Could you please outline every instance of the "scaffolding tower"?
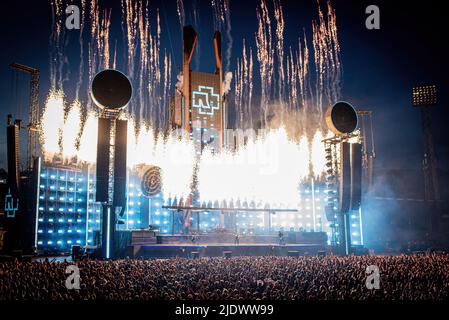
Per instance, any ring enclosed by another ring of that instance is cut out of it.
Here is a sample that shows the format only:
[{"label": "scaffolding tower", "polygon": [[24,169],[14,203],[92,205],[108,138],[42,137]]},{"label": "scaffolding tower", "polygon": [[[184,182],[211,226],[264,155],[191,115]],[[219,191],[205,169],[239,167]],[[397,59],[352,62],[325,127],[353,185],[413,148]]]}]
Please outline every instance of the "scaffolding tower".
[{"label": "scaffolding tower", "polygon": [[31,77],[30,82],[30,90],[29,113],[28,134],[27,157],[27,168],[31,171],[33,164],[33,159],[38,156],[39,140],[38,142],[39,120],[39,82],[40,72],[38,69],[27,66],[22,64],[16,63],[12,63],[10,66],[12,69],[22,71],[22,72],[29,73]]}]

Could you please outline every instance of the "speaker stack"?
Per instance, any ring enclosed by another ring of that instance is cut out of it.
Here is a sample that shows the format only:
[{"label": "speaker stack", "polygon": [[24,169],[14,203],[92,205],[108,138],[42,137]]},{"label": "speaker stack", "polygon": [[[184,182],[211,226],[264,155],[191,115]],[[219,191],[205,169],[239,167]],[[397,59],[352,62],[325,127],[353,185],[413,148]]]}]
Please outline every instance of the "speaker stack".
[{"label": "speaker stack", "polygon": [[[361,203],[362,159],[362,145],[353,139],[357,137],[353,133],[357,129],[358,123],[358,118],[357,113],[352,105],[343,101],[341,101],[329,107],[326,113],[326,122],[328,127],[335,136],[330,141],[326,147],[326,164],[328,168],[327,183],[330,194],[334,194],[338,192],[338,206],[336,206],[332,196],[327,197],[332,201],[328,202],[326,208],[326,214],[329,220],[334,222],[333,226],[338,226],[339,236],[338,243],[343,246],[346,254],[348,254],[351,242],[350,237],[351,236],[350,229],[349,212],[353,210],[359,210]],[[332,153],[332,148],[340,151],[334,156],[338,157],[338,166],[333,165],[334,157]],[[339,184],[334,184],[337,177],[338,177]],[[330,220],[329,218],[334,218],[338,218]],[[335,189],[331,190],[333,186]],[[338,185],[338,191],[336,189]]]},{"label": "speaker stack", "polygon": [[[105,258],[112,258],[114,254],[115,234],[116,224],[119,220],[117,216],[122,216],[126,207],[126,185],[127,165],[126,161],[127,149],[127,121],[119,119],[120,112],[124,109],[131,99],[132,93],[132,86],[128,78],[122,73],[116,70],[108,69],[100,72],[95,75],[91,84],[91,93],[93,101],[101,110],[98,126],[97,155],[96,170],[96,201],[102,203],[102,250],[101,255]],[[111,138],[115,140],[111,146]]]}]

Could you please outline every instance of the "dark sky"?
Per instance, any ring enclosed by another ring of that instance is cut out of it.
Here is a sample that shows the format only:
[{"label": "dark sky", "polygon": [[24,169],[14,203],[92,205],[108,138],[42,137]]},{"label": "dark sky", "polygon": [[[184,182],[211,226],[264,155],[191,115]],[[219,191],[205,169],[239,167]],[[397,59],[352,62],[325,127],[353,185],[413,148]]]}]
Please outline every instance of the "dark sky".
[{"label": "dark sky", "polygon": [[[422,138],[420,111],[411,107],[411,89],[415,84],[436,83],[439,89],[439,104],[431,109],[434,139],[440,169],[447,171],[449,164],[449,147],[447,131],[448,115],[448,38],[444,1],[427,1],[418,3],[407,1],[375,1],[333,0],[332,4],[336,10],[344,71],[343,99],[352,102],[358,109],[373,110],[377,155],[376,168],[381,169],[398,169],[402,168],[419,170],[421,166]],[[0,52],[0,86],[1,106],[0,119],[5,125],[8,112],[26,119],[28,96],[14,93],[13,74],[8,67],[11,62],[18,62],[39,68],[41,72],[41,105],[49,89],[48,62],[49,38],[51,23],[51,14],[49,0],[33,1],[10,1],[3,3],[0,15],[0,40],[2,44]],[[243,36],[254,45],[254,33],[257,29],[256,7],[259,1],[253,0],[238,1],[231,0],[232,33],[234,42],[231,69],[235,69],[235,60],[241,53]],[[291,45],[296,48],[298,35],[302,34],[303,27],[310,30],[312,19],[317,19],[317,5],[315,0],[283,0],[284,12],[286,22],[285,37],[286,48]],[[214,61],[212,45],[202,39],[211,39],[213,34],[212,12],[209,0],[193,1],[185,0],[186,23],[191,22],[192,8],[196,7],[199,14],[200,69],[212,70]],[[175,68],[180,66],[181,53],[180,32],[175,0],[159,1],[150,1],[150,8],[159,7],[161,12],[162,45],[175,55]],[[366,30],[365,25],[365,8],[371,4],[379,5],[381,15],[381,30]],[[110,5],[113,9],[113,32],[121,43],[118,1],[100,1],[100,4]],[[0,167],[6,167],[6,144],[5,129],[0,134]],[[71,44],[76,45],[78,34],[75,30],[67,51],[69,61],[75,61],[79,49],[71,51]],[[21,88],[26,88],[27,77],[21,76]],[[77,66],[76,62],[73,69],[76,75]]]}]

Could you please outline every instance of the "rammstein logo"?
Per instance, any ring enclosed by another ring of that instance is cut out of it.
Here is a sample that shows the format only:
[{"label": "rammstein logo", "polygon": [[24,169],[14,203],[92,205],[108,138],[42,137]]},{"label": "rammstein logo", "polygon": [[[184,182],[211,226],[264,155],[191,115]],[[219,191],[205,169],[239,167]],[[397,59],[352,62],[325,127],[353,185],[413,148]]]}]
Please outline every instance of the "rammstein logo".
[{"label": "rammstein logo", "polygon": [[200,114],[214,116],[214,110],[219,110],[220,98],[218,94],[214,93],[214,88],[207,86],[198,86],[198,91],[193,91],[192,96],[192,106],[198,109]]}]

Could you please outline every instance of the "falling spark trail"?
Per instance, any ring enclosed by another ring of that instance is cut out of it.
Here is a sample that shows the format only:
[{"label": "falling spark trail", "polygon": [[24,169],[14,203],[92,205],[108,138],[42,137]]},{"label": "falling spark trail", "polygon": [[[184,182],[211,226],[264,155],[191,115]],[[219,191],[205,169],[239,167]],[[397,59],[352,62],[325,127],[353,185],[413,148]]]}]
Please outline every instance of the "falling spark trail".
[{"label": "falling spark trail", "polygon": [[181,30],[182,30],[185,24],[185,17],[184,4],[183,0],[177,0],[177,12],[180,25]]},{"label": "falling spark trail", "polygon": [[83,79],[84,73],[84,47],[83,36],[85,20],[86,0],[81,0],[81,19],[80,30],[79,39],[80,53],[79,60],[80,58],[78,77],[78,82],[76,86],[76,90],[75,99],[79,101],[80,98],[79,95]]}]

